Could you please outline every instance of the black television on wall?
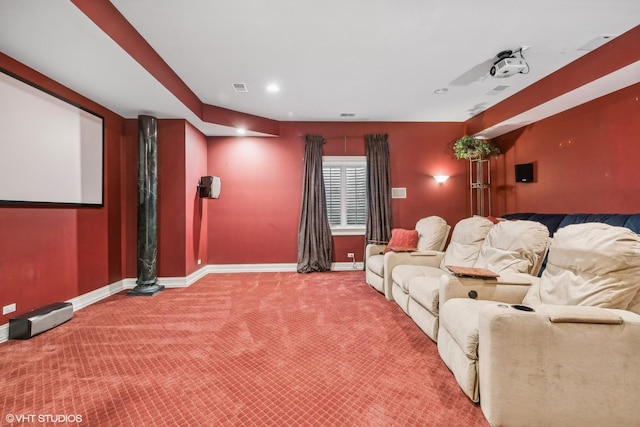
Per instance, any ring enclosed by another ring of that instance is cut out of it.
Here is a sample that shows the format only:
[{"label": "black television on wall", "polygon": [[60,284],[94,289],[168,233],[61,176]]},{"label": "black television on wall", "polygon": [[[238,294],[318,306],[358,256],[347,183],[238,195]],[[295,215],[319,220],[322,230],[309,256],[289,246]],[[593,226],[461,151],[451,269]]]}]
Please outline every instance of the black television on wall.
[{"label": "black television on wall", "polygon": [[530,183],[534,182],[534,163],[526,163],[524,164],[515,164],[515,182]]}]

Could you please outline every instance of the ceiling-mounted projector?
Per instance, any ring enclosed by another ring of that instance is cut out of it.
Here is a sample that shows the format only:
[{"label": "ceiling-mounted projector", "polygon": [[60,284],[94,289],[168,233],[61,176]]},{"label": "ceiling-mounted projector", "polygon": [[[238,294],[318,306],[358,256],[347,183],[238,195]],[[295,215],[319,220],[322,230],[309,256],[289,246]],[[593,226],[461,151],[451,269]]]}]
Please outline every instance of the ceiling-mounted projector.
[{"label": "ceiling-mounted projector", "polygon": [[516,57],[510,50],[500,52],[496,55],[498,59],[493,65],[490,70],[490,75],[498,78],[507,77],[516,74],[525,72],[526,69],[528,73],[528,65],[522,56],[522,47],[515,52],[520,52],[520,58]]}]

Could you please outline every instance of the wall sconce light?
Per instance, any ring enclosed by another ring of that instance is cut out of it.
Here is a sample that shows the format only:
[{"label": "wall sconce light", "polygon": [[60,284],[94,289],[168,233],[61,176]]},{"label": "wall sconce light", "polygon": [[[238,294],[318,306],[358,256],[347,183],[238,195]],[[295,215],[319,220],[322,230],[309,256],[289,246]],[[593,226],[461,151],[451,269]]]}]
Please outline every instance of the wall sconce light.
[{"label": "wall sconce light", "polygon": [[435,175],[434,178],[439,185],[441,185],[445,182],[446,182],[449,177],[450,176],[444,175]]}]

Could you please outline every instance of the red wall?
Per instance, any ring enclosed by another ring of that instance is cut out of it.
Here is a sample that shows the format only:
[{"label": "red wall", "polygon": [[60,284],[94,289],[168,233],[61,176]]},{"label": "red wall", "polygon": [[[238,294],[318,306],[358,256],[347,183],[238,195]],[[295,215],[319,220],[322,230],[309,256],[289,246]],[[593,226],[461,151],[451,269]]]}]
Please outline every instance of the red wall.
[{"label": "red wall", "polygon": [[[365,155],[363,134],[376,133],[389,133],[392,187],[407,187],[407,198],[392,200],[393,227],[413,228],[417,220],[425,216],[440,215],[452,224],[468,215],[466,191],[466,164],[454,158],[450,146],[462,133],[462,123],[350,123],[284,122],[281,126],[279,137],[266,138],[244,137],[209,137],[208,168],[210,173],[221,177],[222,186],[221,199],[210,201],[208,217],[209,231],[209,264],[295,263],[297,259],[297,233],[300,211],[304,154],[304,134],[318,134],[325,137],[324,155]],[[363,260],[364,236],[338,236],[334,239],[334,262],[348,262],[346,252],[355,252],[357,261]],[[450,180],[442,186],[436,184],[431,175],[450,174]]]},{"label": "red wall", "polygon": [[[517,212],[572,213],[640,213],[640,184],[636,159],[640,158],[640,119],[640,83],[590,102],[508,134],[496,140],[506,153],[500,157],[498,171],[493,179],[496,184],[495,212],[499,214]],[[534,162],[535,183],[515,183],[514,164]]]},{"label": "red wall", "polygon": [[184,277],[186,269],[185,264],[185,240],[186,236],[185,223],[185,177],[186,163],[185,140],[185,120],[158,120],[158,198],[157,203],[158,219],[158,269],[157,273],[159,277]]},{"label": "red wall", "polygon": [[[189,123],[185,122],[186,126],[186,166],[184,186],[185,190],[185,198],[184,202],[185,210],[185,275],[191,274],[206,264],[208,259],[208,242],[207,235],[208,231],[207,214],[209,204],[215,202],[214,200],[200,199],[198,195],[197,184],[202,176],[208,175],[207,162],[207,138]],[[201,260],[202,264],[198,266],[198,260]]]},{"label": "red wall", "polygon": [[138,127],[136,119],[125,119],[123,142],[122,168],[123,180],[123,192],[124,208],[121,213],[122,219],[125,229],[125,239],[122,255],[124,261],[125,277],[129,278],[133,278],[137,277],[137,167],[138,145]]},{"label": "red wall", "polygon": [[8,57],[0,53],[0,66],[32,82],[104,117],[104,151],[105,157],[104,208],[10,207],[0,207],[0,306],[17,303],[17,311],[0,318],[0,324],[8,323],[9,318],[46,304],[69,299],[122,279],[124,275],[122,257],[124,237],[121,212],[121,171],[123,119],[119,116]]}]

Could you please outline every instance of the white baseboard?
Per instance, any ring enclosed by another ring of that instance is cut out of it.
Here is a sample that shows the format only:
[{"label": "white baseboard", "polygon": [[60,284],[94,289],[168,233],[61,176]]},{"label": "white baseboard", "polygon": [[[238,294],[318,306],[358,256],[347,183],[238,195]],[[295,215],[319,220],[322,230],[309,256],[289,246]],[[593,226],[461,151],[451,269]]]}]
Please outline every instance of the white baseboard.
[{"label": "white baseboard", "polygon": [[124,280],[123,280],[107,285],[66,301],[72,303],[74,311],[79,310],[97,302],[121,291],[124,289]]},{"label": "white baseboard", "polygon": [[356,271],[358,270],[363,271],[364,269],[364,263],[360,262],[356,262],[354,268],[354,263],[350,262],[341,262],[337,263],[333,263],[332,266],[332,271]]},{"label": "white baseboard", "polygon": [[[234,273],[257,272],[297,272],[297,264],[291,263],[273,263],[271,264],[228,264],[208,265],[208,273]],[[363,270],[364,266],[363,262],[357,263],[356,262],[355,269],[352,262],[341,262],[337,263],[332,263],[331,270],[334,271],[344,271]]]},{"label": "white baseboard", "polygon": [[[208,274],[219,273],[267,272],[295,272],[297,265],[293,263],[274,263],[272,264],[232,264],[210,265],[203,267],[186,277],[172,277],[158,278],[158,283],[168,288],[183,288],[191,285]],[[68,300],[73,305],[74,311],[77,311],[124,290],[136,287],[136,278],[127,278],[111,284],[110,284]],[[332,263],[332,271],[350,271],[363,269],[363,263],[356,263],[356,268],[353,267],[353,263],[349,262]],[[9,334],[9,324],[0,325],[0,343],[7,341]]]},{"label": "white baseboard", "polygon": [[293,263],[274,263],[270,264],[226,264],[208,265],[208,273],[234,273],[257,272],[295,272],[296,270],[297,264]]},{"label": "white baseboard", "polygon": [[[165,286],[165,288],[183,288],[189,286],[208,274],[208,268],[209,267],[205,266],[185,277],[158,277],[158,284]],[[128,278],[123,280],[123,289],[133,289],[136,285],[136,278]]]}]

